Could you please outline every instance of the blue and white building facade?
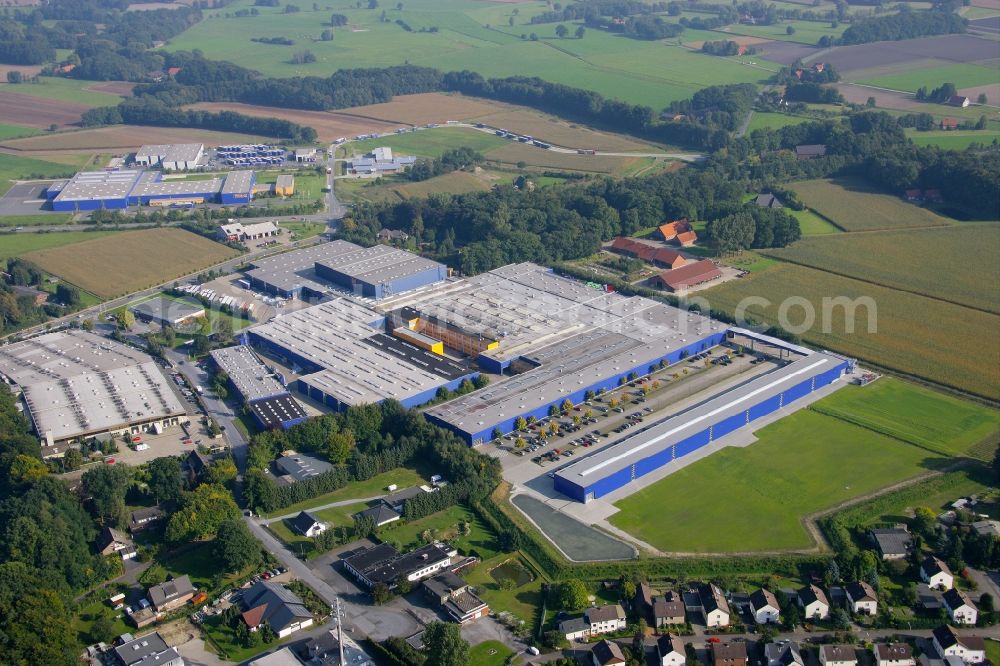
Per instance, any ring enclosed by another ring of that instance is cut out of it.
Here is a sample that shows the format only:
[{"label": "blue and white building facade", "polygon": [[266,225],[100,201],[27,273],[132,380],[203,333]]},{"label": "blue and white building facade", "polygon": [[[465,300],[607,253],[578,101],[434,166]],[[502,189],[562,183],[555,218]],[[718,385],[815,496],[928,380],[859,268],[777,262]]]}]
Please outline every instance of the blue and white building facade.
[{"label": "blue and white building facade", "polygon": [[212,178],[201,180],[172,179],[157,171],[129,170],[79,172],[71,180],[54,182],[46,189],[46,197],[55,211],[71,212],[101,210],[121,210],[132,206],[168,204],[172,202],[187,203],[211,202],[232,205],[246,204],[251,202],[256,175],[250,171],[232,171],[222,178]]}]

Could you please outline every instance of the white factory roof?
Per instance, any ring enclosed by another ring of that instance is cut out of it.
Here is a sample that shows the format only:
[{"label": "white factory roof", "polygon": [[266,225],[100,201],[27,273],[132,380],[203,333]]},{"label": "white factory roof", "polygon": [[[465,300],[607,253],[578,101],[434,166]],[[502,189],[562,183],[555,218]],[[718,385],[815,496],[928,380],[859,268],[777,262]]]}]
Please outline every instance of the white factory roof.
[{"label": "white factory roof", "polygon": [[63,185],[58,196],[60,201],[75,200],[110,199],[123,199],[128,196],[143,172],[139,170],[121,170],[111,172],[103,171],[79,172]]},{"label": "white factory roof", "polygon": [[391,162],[393,159],[392,149],[389,147],[376,147],[371,153],[372,157],[379,162]]},{"label": "white factory roof", "polygon": [[234,384],[244,400],[248,402],[256,399],[280,394],[286,391],[285,387],[248,346],[241,345],[211,351],[211,356],[223,371],[225,371]]},{"label": "white factory roof", "polygon": [[83,330],[51,333],[0,348],[0,374],[21,387],[32,419],[40,436],[50,433],[55,441],[120,427],[130,423],[184,414],[185,410],[156,363],[147,354]]},{"label": "white factory roof", "polygon": [[157,144],[143,145],[136,153],[136,159],[155,157],[160,161],[173,162],[188,162],[198,160],[204,151],[204,144]]},{"label": "white factory roof", "polygon": [[[300,382],[313,386],[347,404],[375,403],[387,398],[402,400],[443,384],[448,380],[363,340],[377,335],[382,332],[371,324],[381,324],[382,315],[342,297],[328,302],[278,317],[266,324],[252,328],[253,333],[295,353],[319,366],[322,370],[299,378]],[[414,355],[418,357],[424,352],[413,346]]]},{"label": "white factory roof", "polygon": [[246,194],[250,190],[253,180],[255,174],[251,171],[232,171],[226,175],[221,190],[223,194]]}]

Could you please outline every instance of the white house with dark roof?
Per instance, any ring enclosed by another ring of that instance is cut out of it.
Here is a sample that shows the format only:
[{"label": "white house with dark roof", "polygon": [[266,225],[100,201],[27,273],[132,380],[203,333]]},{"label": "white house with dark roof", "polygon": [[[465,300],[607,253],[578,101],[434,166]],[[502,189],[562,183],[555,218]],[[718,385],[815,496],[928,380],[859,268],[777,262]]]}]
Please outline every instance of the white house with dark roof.
[{"label": "white house with dark roof", "polygon": [[613,604],[588,608],[581,617],[571,618],[560,623],[559,630],[569,641],[580,640],[588,636],[605,634],[626,628],[626,614],[621,605]]},{"label": "white house with dark roof", "polygon": [[942,590],[950,590],[954,585],[954,578],[952,573],[946,563],[936,557],[929,556],[922,561],[920,569],[921,579],[933,589]]},{"label": "white house with dark roof", "polygon": [[268,581],[260,581],[243,594],[243,602],[246,609],[241,617],[251,631],[256,631],[265,621],[279,638],[283,638],[298,630],[312,626],[314,621],[312,613],[306,608],[301,598],[280,584]]},{"label": "white house with dark roof", "polygon": [[935,649],[942,658],[958,657],[966,664],[977,664],[985,661],[985,643],[982,637],[976,636],[961,636],[952,626],[941,626],[933,629],[933,644]]},{"label": "white house with dark roof", "polygon": [[300,534],[307,537],[315,537],[325,532],[327,528],[327,524],[322,522],[314,515],[306,511],[303,511],[289,521],[294,530]]},{"label": "white house with dark roof", "polygon": [[855,581],[846,585],[844,589],[852,612],[860,614],[873,615],[877,614],[877,596],[871,585],[864,581]]},{"label": "white house with dark roof", "polygon": [[892,528],[874,528],[869,531],[869,538],[880,554],[883,560],[894,560],[903,559],[908,555],[912,536],[904,527],[894,527]]},{"label": "white house with dark roof", "polygon": [[858,662],[856,653],[854,647],[850,645],[824,645],[820,647],[820,664],[823,666],[857,666]]},{"label": "white house with dark roof", "polygon": [[953,587],[943,594],[943,601],[951,619],[954,624],[963,625],[973,625],[977,622],[978,616],[978,609],[969,596],[963,591]]},{"label": "white house with dark roof", "polygon": [[874,653],[876,662],[876,666],[916,666],[916,662],[913,655],[911,648],[907,643],[879,643],[874,646]]},{"label": "white house with dark roof", "polygon": [[795,641],[783,641],[776,643],[770,643],[764,646],[764,655],[768,666],[804,666],[804,661],[800,651],[799,644]]},{"label": "white house with dark roof", "polygon": [[798,590],[798,601],[803,610],[803,616],[808,619],[817,620],[827,619],[830,615],[830,603],[824,591],[815,585],[809,585]]},{"label": "white house with dark roof", "polygon": [[757,590],[750,595],[750,605],[755,621],[759,624],[776,624],[780,622],[780,610],[778,602],[774,594],[762,588]]},{"label": "white house with dark roof", "polygon": [[728,603],[721,589],[713,584],[699,586],[698,593],[700,604],[699,610],[703,613],[707,627],[721,627],[728,626],[730,622],[731,611]]},{"label": "white house with dark roof", "polygon": [[684,666],[686,663],[686,651],[683,642],[678,636],[671,634],[664,634],[659,637],[656,644],[657,652],[657,658],[659,666]]}]

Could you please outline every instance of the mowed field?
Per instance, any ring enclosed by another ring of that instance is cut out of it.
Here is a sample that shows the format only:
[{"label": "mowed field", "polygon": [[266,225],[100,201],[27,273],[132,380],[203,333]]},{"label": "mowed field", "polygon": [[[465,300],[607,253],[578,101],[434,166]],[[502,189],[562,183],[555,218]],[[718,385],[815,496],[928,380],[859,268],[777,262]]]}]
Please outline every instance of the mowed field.
[{"label": "mowed field", "polygon": [[22,180],[38,178],[55,178],[72,176],[74,168],[65,164],[14,155],[0,153],[0,195],[4,194],[11,188],[13,180]]},{"label": "mowed field", "polygon": [[448,120],[464,121],[494,113],[508,106],[497,102],[469,97],[458,94],[432,93],[417,94],[396,96],[391,102],[347,108],[339,111],[338,115],[347,115],[373,119],[401,125],[423,125],[429,123],[442,123]]},{"label": "mowed field", "polygon": [[214,112],[231,111],[252,116],[280,118],[316,129],[320,141],[331,142],[341,137],[349,138],[364,133],[381,133],[395,129],[399,124],[334,112],[300,110],[226,102],[222,103],[206,102],[184,107]]},{"label": "mowed field", "polygon": [[805,238],[785,248],[760,251],[764,255],[866,281],[1000,314],[1000,291],[994,287],[1000,283],[1000,264],[997,260],[997,253],[1000,248],[1000,224],[985,223],[928,229],[921,229],[870,234],[841,234],[820,238]]},{"label": "mowed field", "polygon": [[[991,460],[1000,428],[1000,412],[990,408],[891,377],[886,377],[866,387],[850,385],[812,406],[814,410],[950,456],[977,455]],[[982,446],[993,442],[994,447]]]},{"label": "mowed field", "polygon": [[837,181],[829,180],[816,180],[794,183],[791,187],[807,206],[847,231],[865,231],[886,229],[943,226],[950,224],[948,220],[930,211],[908,203],[899,196],[884,194],[860,181],[842,179]]},{"label": "mowed field", "polygon": [[44,134],[23,139],[3,141],[0,146],[28,154],[32,153],[84,151],[104,151],[134,150],[145,144],[198,143],[211,144],[273,142],[274,138],[217,131],[182,128],[148,127],[121,125],[91,129]]},{"label": "mowed field", "polygon": [[649,146],[626,136],[602,132],[552,116],[525,108],[511,107],[511,109],[478,117],[474,119],[491,127],[503,128],[524,135],[528,135],[556,145],[571,148],[586,148],[611,152],[627,152],[649,150]]},{"label": "mowed field", "polygon": [[[732,313],[748,297],[762,297],[770,301],[766,305],[748,304],[747,313],[753,318],[771,325],[778,324],[780,303],[789,298],[805,299],[816,317],[800,336],[809,343],[837,351],[888,368],[992,399],[1000,399],[1000,369],[995,361],[1000,355],[1000,340],[996,334],[1000,327],[1000,316],[814,269],[787,263],[776,263],[741,280],[731,281],[699,293],[715,307]],[[824,317],[823,298],[871,299],[875,306],[874,311],[864,307],[856,308],[853,332],[849,329],[844,307],[832,308],[829,316]],[[808,324],[799,305],[786,314],[793,326]]]},{"label": "mowed field", "polygon": [[[913,92],[923,86],[930,90],[948,82],[953,83],[958,89],[962,89],[1000,83],[1000,71],[994,63],[989,66],[974,64],[958,64],[916,69],[903,73],[890,75],[859,81],[869,85]],[[1000,49],[996,52],[1000,55]]]},{"label": "mowed field", "polygon": [[507,165],[514,165],[520,162],[541,168],[621,175],[628,175],[653,164],[653,158],[621,157],[598,155],[591,156],[554,152],[515,142],[510,142],[505,146],[491,151],[486,155],[489,159],[498,161]]},{"label": "mowed field", "polygon": [[[455,127],[442,127],[434,129],[423,129],[416,131],[390,135],[382,138],[350,142],[343,148],[348,154],[363,155],[379,147],[389,147],[396,153],[421,157],[438,158],[445,152],[460,147],[470,148],[484,154],[506,145],[510,141],[488,133],[469,128]],[[536,148],[537,153],[543,151]]]},{"label": "mowed field", "polygon": [[[621,511],[610,518],[611,523],[665,552],[720,553],[807,549],[815,546],[801,521],[805,516],[930,470],[942,460],[929,452],[867,429],[806,409],[756,431],[757,442],[745,448],[726,448],[686,467],[614,504]],[[705,501],[705,488],[715,488],[732,501]]]},{"label": "mowed field", "polygon": [[907,135],[913,143],[919,146],[927,146],[932,145],[948,150],[963,150],[973,144],[992,144],[994,140],[1000,139],[1000,131],[980,130],[930,131],[922,132],[907,130]]},{"label": "mowed field", "polygon": [[33,251],[22,256],[37,264],[46,271],[103,298],[111,298],[157,285],[202,269],[238,255],[238,251],[175,227],[124,232],[116,234],[114,238],[90,238],[71,245]]}]

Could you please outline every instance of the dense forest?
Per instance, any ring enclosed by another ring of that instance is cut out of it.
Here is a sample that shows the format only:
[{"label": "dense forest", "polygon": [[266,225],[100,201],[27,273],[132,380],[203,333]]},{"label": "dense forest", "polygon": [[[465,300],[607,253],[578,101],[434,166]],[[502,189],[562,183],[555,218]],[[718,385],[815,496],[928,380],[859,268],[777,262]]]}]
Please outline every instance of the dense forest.
[{"label": "dense forest", "polygon": [[845,45],[861,44],[879,41],[902,40],[926,36],[966,32],[967,20],[951,11],[928,11],[926,12],[904,12],[897,14],[864,19],[856,22],[846,29],[837,43]]}]

